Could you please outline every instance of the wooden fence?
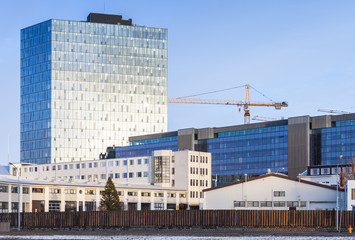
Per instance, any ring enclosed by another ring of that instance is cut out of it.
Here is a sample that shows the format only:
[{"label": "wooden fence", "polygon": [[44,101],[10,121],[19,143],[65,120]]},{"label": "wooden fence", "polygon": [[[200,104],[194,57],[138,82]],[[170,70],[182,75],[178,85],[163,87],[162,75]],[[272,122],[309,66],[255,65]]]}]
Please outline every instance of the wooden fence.
[{"label": "wooden fence", "polygon": [[[178,226],[182,227],[187,226],[210,227],[224,226],[225,227],[320,227],[327,228],[336,226],[336,211],[307,211],[299,210],[295,211],[281,210],[221,210],[190,210],[181,210],[179,211],[132,211],[110,212],[57,212],[35,213],[21,213],[21,226],[27,228],[68,228],[83,227],[94,228],[98,227],[103,228],[109,227],[152,226]],[[354,212],[348,211],[339,213],[342,227],[355,226]],[[0,215],[0,221],[10,221],[11,227],[17,227],[17,213],[4,213]]]}]

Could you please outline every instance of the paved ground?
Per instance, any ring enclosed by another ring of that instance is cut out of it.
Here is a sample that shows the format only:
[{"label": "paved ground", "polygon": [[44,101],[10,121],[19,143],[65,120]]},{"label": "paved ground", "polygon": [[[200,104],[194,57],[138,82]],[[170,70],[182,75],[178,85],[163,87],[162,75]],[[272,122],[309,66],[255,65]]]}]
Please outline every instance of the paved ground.
[{"label": "paved ground", "polygon": [[150,227],[152,228],[131,228],[109,229],[50,229],[52,230],[44,229],[29,229],[18,232],[17,230],[13,229],[9,235],[96,235],[100,236],[121,235],[150,236],[192,236],[201,237],[205,236],[214,237],[227,237],[250,236],[309,236],[318,237],[322,236],[327,237],[354,236],[355,239],[355,233],[351,234],[345,229],[340,233],[332,229],[295,228],[215,228],[211,229],[195,228],[177,228],[171,229]]}]

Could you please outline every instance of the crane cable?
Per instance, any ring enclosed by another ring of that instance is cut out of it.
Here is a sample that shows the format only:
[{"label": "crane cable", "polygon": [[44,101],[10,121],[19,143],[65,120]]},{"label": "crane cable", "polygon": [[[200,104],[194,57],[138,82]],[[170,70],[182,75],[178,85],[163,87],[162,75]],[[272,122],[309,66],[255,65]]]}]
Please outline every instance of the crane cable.
[{"label": "crane cable", "polygon": [[220,92],[230,90],[239,88],[244,87],[247,85],[242,85],[240,86],[235,87],[219,90],[214,91],[198,94],[188,96],[180,97],[179,97],[176,99],[183,98],[188,98],[198,96],[205,95],[207,94]]},{"label": "crane cable", "polygon": [[[247,86],[245,85],[240,85],[242,86],[238,86],[224,89],[212,91],[199,94],[196,94],[182,97],[178,97],[177,99],[184,98],[189,98],[198,96],[205,95],[213,93],[221,92],[230,90],[239,88]],[[253,89],[258,93],[272,102],[274,102],[273,99],[270,98],[266,96],[266,95],[256,89],[257,88],[252,87],[249,83],[249,87]]]}]

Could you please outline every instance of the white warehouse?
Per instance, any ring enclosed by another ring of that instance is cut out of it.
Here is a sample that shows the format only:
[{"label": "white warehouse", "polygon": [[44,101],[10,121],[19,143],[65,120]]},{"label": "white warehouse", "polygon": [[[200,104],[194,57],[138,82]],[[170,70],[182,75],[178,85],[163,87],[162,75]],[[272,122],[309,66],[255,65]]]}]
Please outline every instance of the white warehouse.
[{"label": "white warehouse", "polygon": [[[337,189],[334,187],[293,178],[291,178],[283,174],[275,173],[271,173],[245,181],[236,182],[204,190],[204,209],[211,209],[264,210],[286,210],[290,209],[307,210],[330,209],[335,209],[337,201]],[[342,207],[344,191],[339,191],[339,207]]]}]

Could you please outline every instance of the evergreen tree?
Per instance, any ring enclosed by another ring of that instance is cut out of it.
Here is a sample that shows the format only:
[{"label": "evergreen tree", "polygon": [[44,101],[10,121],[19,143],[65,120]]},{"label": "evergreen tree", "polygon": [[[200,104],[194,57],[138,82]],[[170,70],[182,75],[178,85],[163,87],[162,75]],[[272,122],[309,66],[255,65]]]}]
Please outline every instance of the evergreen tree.
[{"label": "evergreen tree", "polygon": [[120,200],[116,189],[114,183],[113,183],[111,178],[109,177],[106,184],[105,189],[102,194],[102,196],[100,204],[101,205],[101,209],[109,211],[119,211],[120,209]]}]

